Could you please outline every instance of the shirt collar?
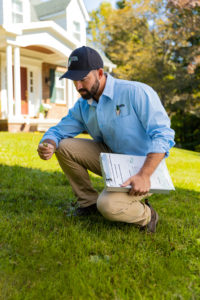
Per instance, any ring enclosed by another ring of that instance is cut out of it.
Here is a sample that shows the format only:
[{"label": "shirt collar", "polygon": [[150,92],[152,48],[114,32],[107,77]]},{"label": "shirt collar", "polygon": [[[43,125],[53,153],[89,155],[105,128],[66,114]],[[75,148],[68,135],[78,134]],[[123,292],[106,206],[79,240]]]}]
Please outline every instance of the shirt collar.
[{"label": "shirt collar", "polygon": [[111,99],[112,101],[114,94],[114,86],[115,78],[113,77],[109,74],[107,74],[107,77],[105,86],[104,90],[102,94],[103,95]]},{"label": "shirt collar", "polygon": [[[106,73],[106,82],[105,87],[101,96],[103,95],[111,99],[112,101],[114,94],[114,84],[115,78],[110,75],[111,74]],[[87,100],[88,105],[95,106],[97,105],[96,101],[95,101],[91,98]]]}]

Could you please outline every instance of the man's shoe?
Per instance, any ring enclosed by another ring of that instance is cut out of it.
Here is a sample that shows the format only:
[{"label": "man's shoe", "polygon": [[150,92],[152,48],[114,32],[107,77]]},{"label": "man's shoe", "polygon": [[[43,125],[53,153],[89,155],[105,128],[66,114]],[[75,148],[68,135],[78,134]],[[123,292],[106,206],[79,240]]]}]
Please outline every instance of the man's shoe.
[{"label": "man's shoe", "polygon": [[145,203],[148,207],[149,205],[149,207],[151,211],[151,218],[150,222],[146,225],[147,231],[149,233],[155,233],[156,231],[156,226],[158,222],[159,217],[158,216],[157,212],[153,209],[151,205],[149,204],[148,199],[145,199]]},{"label": "man's shoe", "polygon": [[97,209],[96,203],[87,207],[79,207],[73,211],[72,216],[88,216],[94,214],[95,214],[99,211]]}]

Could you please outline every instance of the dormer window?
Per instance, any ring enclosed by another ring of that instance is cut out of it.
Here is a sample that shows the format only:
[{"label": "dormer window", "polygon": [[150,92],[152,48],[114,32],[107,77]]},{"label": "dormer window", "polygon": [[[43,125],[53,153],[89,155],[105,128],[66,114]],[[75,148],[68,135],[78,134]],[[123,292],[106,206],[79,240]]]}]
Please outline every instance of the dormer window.
[{"label": "dormer window", "polygon": [[75,21],[73,23],[73,34],[76,39],[80,41],[81,37],[81,27],[79,22]]},{"label": "dormer window", "polygon": [[15,23],[23,23],[23,0],[12,0],[12,22]]}]

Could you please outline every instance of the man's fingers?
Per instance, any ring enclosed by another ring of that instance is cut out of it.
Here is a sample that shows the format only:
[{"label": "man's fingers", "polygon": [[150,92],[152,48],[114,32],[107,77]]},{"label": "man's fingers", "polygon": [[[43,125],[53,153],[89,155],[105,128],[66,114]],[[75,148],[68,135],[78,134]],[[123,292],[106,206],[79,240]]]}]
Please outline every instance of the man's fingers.
[{"label": "man's fingers", "polygon": [[134,195],[137,196],[138,195],[138,191],[133,188],[135,187],[132,187],[129,193],[130,195]]},{"label": "man's fingers", "polygon": [[54,152],[52,149],[38,149],[38,151],[37,149],[38,153],[45,154],[50,154]]},{"label": "man's fingers", "polygon": [[141,190],[136,188],[138,187],[132,187],[132,188],[129,193],[131,195],[137,196],[141,196],[146,194],[149,192],[146,190]]},{"label": "man's fingers", "polygon": [[46,158],[47,156],[45,155],[50,155],[50,157],[53,155],[54,151],[54,146],[50,144],[45,144],[47,143],[43,144],[42,143],[40,144],[39,145],[37,150],[40,157],[44,159],[44,157]]},{"label": "man's fingers", "polygon": [[40,158],[44,160],[47,160],[51,158],[53,156],[51,155],[47,154],[49,155],[40,155]]},{"label": "man's fingers", "polygon": [[54,146],[50,144],[44,143],[45,144],[42,143],[38,145],[38,149],[45,150],[50,150],[50,149],[54,151]]},{"label": "man's fingers", "polygon": [[54,151],[50,150],[52,151],[47,150],[49,151],[43,151],[40,149],[36,150],[38,151],[38,155],[41,156],[39,157],[45,160],[50,159],[54,153]]},{"label": "man's fingers", "polygon": [[140,176],[136,176],[138,175],[131,177],[120,186],[125,187],[129,185],[131,186],[131,188],[129,192],[129,195],[139,196],[146,195],[144,194],[148,193],[150,186],[149,187],[148,182],[144,181],[146,180]]},{"label": "man's fingers", "polygon": [[129,185],[131,185],[131,182],[129,178],[128,180],[124,182],[124,183],[120,186],[125,187]]}]

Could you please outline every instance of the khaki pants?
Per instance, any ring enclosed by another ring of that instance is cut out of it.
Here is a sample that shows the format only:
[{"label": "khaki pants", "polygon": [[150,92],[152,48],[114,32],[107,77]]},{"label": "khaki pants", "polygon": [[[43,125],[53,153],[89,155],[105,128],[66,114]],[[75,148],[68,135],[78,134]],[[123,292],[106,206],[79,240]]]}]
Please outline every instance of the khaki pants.
[{"label": "khaki pants", "polygon": [[101,176],[101,170],[99,160],[99,156],[101,152],[112,152],[105,144],[93,141],[93,140],[69,138],[61,141],[57,150],[56,155],[60,165],[67,177],[77,198],[78,202],[81,207],[87,207],[97,202],[97,207],[101,214],[106,218],[113,221],[119,221],[129,223],[134,223],[143,226],[149,223],[151,216],[151,212],[149,207],[140,201],[147,196],[131,196],[127,193],[115,192],[107,192],[104,190],[99,196],[96,190],[92,187],[87,169],[96,174]]}]

